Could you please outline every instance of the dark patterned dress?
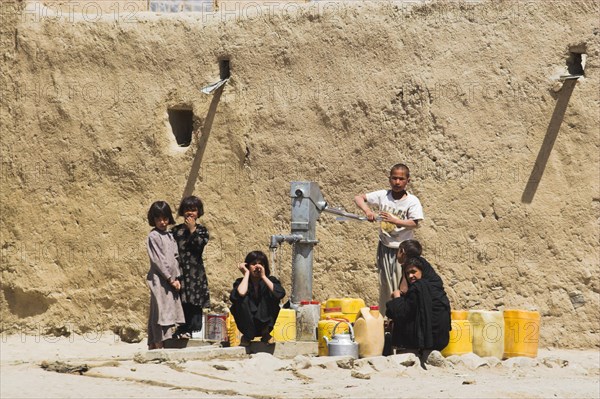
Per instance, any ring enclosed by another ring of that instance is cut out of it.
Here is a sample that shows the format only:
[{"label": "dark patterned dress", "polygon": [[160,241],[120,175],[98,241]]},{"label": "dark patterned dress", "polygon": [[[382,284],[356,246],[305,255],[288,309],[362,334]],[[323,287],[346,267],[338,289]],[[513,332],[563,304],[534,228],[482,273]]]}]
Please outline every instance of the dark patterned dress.
[{"label": "dark patterned dress", "polygon": [[210,303],[209,291],[207,278],[203,261],[203,251],[209,239],[209,235],[207,229],[200,224],[196,224],[196,230],[191,234],[185,224],[180,224],[172,228],[172,232],[177,244],[179,252],[179,262],[183,277],[181,294],[181,298],[186,321],[186,325],[182,327],[181,333],[189,333],[202,329],[202,308],[209,307]]}]

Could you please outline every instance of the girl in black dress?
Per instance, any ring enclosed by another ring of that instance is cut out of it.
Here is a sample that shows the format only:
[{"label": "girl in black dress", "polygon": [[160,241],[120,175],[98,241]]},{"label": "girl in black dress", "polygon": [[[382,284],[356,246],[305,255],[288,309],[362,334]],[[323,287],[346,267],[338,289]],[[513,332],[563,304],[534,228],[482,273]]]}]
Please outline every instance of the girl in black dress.
[{"label": "girl in black dress", "polygon": [[281,300],[285,295],[285,291],[277,277],[271,276],[267,256],[261,251],[252,251],[246,256],[244,263],[238,264],[238,269],[243,273],[244,277],[238,279],[234,282],[230,297],[232,303],[231,311],[239,331],[243,334],[240,345],[247,346],[254,337],[261,336],[261,341],[270,344],[274,344],[274,339],[270,334],[277,319],[280,309],[279,305]]},{"label": "girl in black dress", "polygon": [[392,345],[416,353],[419,357],[423,368],[429,354],[433,350],[443,350],[449,342],[449,333],[451,329],[450,304],[443,286],[443,281],[428,262],[423,257],[414,257],[407,260],[403,265],[403,271],[408,284],[408,292],[403,296],[398,289],[391,294],[395,297],[386,304],[386,315],[393,320],[394,326],[392,337]]},{"label": "girl in black dress", "polygon": [[172,233],[178,245],[180,266],[182,271],[182,282],[181,297],[185,320],[185,324],[181,326],[178,332],[178,338],[190,338],[193,331],[198,331],[202,329],[202,309],[210,306],[210,300],[208,283],[203,260],[203,251],[209,239],[207,228],[197,222],[197,219],[204,214],[203,204],[199,197],[189,196],[182,200],[177,213],[184,218],[184,222],[172,228]]}]

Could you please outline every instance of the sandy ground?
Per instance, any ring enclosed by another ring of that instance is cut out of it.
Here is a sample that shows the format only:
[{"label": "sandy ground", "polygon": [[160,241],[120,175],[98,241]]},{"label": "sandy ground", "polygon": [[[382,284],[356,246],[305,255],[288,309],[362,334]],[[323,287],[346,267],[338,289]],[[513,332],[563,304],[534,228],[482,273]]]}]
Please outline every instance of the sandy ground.
[{"label": "sandy ground", "polygon": [[[69,338],[22,336],[3,336],[1,342],[0,397],[5,398],[140,398],[243,397],[264,398],[323,397],[332,398],[449,397],[464,398],[473,397],[546,398],[553,397],[600,398],[600,353],[596,350],[541,350],[537,359],[517,358],[501,362],[488,358],[483,359],[471,354],[442,361],[438,367],[430,366],[427,371],[421,369],[409,355],[398,355],[388,358],[380,357],[352,362],[342,359],[299,356],[293,359],[279,359],[264,353],[249,355],[246,359],[139,363],[133,360],[136,353],[145,351],[145,343],[125,344],[110,332],[91,336],[73,336]],[[57,366],[62,362],[75,370],[71,374],[44,370],[41,365]],[[76,371],[84,365],[90,368],[81,375]]]}]

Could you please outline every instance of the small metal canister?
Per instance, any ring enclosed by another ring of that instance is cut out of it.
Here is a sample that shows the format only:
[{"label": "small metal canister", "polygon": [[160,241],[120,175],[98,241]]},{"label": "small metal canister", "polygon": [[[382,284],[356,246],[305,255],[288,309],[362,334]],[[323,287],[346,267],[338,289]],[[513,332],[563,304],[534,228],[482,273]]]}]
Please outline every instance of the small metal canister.
[{"label": "small metal canister", "polygon": [[[352,325],[348,322],[344,321],[339,321],[334,327],[332,331],[332,337],[330,341],[325,335],[323,338],[327,344],[328,348],[329,356],[351,356],[355,359],[358,359],[359,356],[358,345],[354,340],[354,333]],[[335,334],[336,328],[341,323],[345,323],[349,326],[350,334]]]}]

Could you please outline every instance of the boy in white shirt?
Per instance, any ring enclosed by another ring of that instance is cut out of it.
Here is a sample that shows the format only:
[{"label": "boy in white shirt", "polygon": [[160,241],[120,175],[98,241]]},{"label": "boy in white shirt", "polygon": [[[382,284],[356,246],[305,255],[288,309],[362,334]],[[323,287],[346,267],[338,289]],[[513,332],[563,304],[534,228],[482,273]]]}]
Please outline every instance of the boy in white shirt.
[{"label": "boy in white shirt", "polygon": [[402,270],[396,259],[399,245],[403,241],[413,238],[413,229],[418,228],[418,222],[424,218],[422,206],[418,198],[406,191],[406,187],[410,180],[410,170],[405,164],[396,164],[391,168],[389,178],[390,190],[380,190],[355,196],[355,203],[365,214],[368,220],[373,222],[377,215],[368,205],[377,206],[381,220],[377,253],[377,265],[379,273],[380,288],[379,293],[379,309],[381,314],[385,316],[385,303],[390,300],[392,292],[398,289],[402,290],[401,284],[402,276]]}]

